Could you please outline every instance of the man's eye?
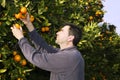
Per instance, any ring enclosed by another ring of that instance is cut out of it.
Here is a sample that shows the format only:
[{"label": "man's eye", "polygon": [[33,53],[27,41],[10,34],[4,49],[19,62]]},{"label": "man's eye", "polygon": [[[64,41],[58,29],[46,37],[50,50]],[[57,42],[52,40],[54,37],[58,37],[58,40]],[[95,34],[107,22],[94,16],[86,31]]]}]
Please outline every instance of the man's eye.
[{"label": "man's eye", "polygon": [[63,31],[63,29],[60,29],[60,31]]},{"label": "man's eye", "polygon": [[62,29],[58,29],[58,33],[60,31],[62,31]]},{"label": "man's eye", "polygon": [[62,29],[58,30],[61,31],[62,31]]}]

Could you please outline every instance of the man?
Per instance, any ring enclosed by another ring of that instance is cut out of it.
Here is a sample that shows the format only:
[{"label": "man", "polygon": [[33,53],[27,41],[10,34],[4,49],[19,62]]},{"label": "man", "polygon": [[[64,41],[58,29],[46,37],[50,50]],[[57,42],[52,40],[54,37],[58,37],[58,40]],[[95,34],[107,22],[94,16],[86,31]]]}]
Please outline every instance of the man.
[{"label": "man", "polygon": [[29,31],[29,35],[34,45],[34,47],[30,45],[29,41],[24,37],[22,30],[22,27],[21,29],[17,29],[15,26],[11,27],[12,32],[14,36],[18,39],[18,43],[24,56],[25,56],[27,60],[31,62],[31,63],[44,70],[51,71],[50,80],[84,80],[84,60],[81,54],[77,49],[76,47],[75,47],[81,38],[82,33],[80,29],[76,26],[72,24],[65,24],[61,30],[56,33],[56,42],[60,47],[60,49],[53,48],[53,47],[48,45],[36,31],[33,25],[30,21],[29,15],[27,12],[27,17],[25,19],[21,19],[28,29]]}]

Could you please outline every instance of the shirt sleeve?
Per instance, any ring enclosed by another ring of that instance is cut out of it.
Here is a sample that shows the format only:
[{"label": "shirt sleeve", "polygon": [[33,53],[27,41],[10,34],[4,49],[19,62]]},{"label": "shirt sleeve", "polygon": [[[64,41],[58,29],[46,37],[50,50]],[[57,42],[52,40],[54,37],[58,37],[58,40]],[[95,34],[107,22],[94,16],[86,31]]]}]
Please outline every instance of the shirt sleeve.
[{"label": "shirt sleeve", "polygon": [[28,61],[29,61],[34,65],[40,68],[48,71],[57,72],[61,72],[68,69],[69,66],[69,68],[76,64],[76,62],[80,61],[76,59],[79,59],[75,57],[73,58],[72,59],[72,55],[68,55],[68,51],[67,53],[65,52],[61,52],[61,51],[56,53],[55,55],[54,53],[52,54],[48,53],[48,52],[41,48],[41,50],[39,51],[35,49],[35,48],[31,46],[29,42],[26,38],[22,38],[18,43],[22,51],[24,56],[25,56]]},{"label": "shirt sleeve", "polygon": [[49,52],[49,53],[53,53],[57,51],[57,49],[52,47],[53,46],[48,45],[46,41],[36,32],[36,29],[34,30],[33,31],[29,33],[30,38],[36,49],[39,50],[42,48]]}]

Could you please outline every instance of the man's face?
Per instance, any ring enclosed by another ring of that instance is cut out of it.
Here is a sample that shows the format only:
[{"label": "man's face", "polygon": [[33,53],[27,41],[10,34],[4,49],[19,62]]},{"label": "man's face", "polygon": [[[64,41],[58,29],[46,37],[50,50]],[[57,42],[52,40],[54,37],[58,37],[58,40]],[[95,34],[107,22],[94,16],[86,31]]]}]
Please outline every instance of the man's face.
[{"label": "man's face", "polygon": [[65,27],[61,28],[61,30],[56,33],[57,37],[56,35],[56,43],[60,45],[61,44],[67,43],[68,41],[69,34],[69,30],[70,26],[66,26],[68,25],[64,26]]}]

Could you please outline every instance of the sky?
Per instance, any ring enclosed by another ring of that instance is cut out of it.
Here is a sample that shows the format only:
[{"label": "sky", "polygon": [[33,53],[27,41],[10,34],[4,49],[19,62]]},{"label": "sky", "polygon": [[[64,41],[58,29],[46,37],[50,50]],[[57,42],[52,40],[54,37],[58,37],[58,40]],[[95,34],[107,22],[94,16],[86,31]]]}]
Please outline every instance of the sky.
[{"label": "sky", "polygon": [[103,2],[104,8],[102,8],[106,11],[107,11],[104,16],[104,22],[106,22],[116,26],[117,28],[116,27],[116,31],[120,36],[120,0],[104,0]]}]

